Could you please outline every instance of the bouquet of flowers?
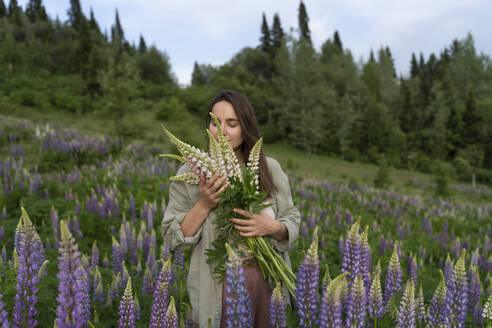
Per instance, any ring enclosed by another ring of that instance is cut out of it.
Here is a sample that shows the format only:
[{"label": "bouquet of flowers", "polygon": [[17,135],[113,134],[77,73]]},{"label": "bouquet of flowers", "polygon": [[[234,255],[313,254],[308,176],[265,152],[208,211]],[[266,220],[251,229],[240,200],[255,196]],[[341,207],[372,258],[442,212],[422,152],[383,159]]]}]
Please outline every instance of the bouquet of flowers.
[{"label": "bouquet of flowers", "polygon": [[176,146],[181,156],[172,154],[160,154],[163,156],[179,160],[187,165],[192,172],[174,176],[170,180],[177,180],[192,184],[199,184],[202,176],[208,179],[216,173],[228,177],[230,184],[221,195],[221,199],[218,205],[214,210],[216,217],[214,223],[217,227],[218,236],[212,243],[212,247],[206,251],[208,257],[207,262],[216,265],[214,271],[219,281],[224,281],[227,268],[226,264],[228,256],[226,246],[227,242],[233,246],[246,245],[248,252],[254,256],[264,277],[268,280],[273,289],[277,283],[282,282],[294,298],[295,276],[292,271],[279,254],[273,248],[267,240],[261,237],[241,237],[229,218],[240,216],[232,209],[237,208],[244,209],[253,214],[257,214],[263,209],[271,205],[265,203],[266,191],[259,192],[259,161],[262,143],[261,137],[251,150],[246,167],[241,168],[234,151],[224,136],[216,116],[212,112],[210,114],[218,130],[218,140],[207,130],[209,138],[209,153],[181,141],[162,126],[165,133]]}]

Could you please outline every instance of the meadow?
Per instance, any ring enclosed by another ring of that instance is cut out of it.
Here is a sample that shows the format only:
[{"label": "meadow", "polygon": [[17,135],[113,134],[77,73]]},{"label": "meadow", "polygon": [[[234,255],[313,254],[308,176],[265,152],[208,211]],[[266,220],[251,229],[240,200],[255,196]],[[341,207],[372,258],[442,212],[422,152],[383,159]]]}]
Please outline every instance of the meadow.
[{"label": "meadow", "polygon": [[[136,327],[147,327],[166,314],[154,312],[153,302],[158,299],[170,305],[169,296],[173,297],[178,319],[182,325],[189,326],[190,309],[186,293],[186,280],[189,252],[170,251],[161,235],[160,223],[168,200],[169,179],[177,171],[177,164],[157,156],[170,149],[156,122],[141,133],[140,138],[124,138],[101,134],[108,131],[104,121],[66,116],[47,121],[35,117],[28,120],[21,113],[15,117],[3,114],[0,126],[0,295],[0,321],[5,310],[10,323],[22,325],[26,317],[36,321],[39,327],[83,326],[89,323],[96,327],[116,327],[121,316],[122,299],[128,303],[127,281],[131,280],[131,297],[136,304]],[[375,165],[348,162],[326,156],[308,155],[282,142],[265,145],[266,154],[279,160],[289,175],[294,202],[302,213],[300,236],[290,254],[294,271],[298,276],[299,305],[287,310],[288,327],[337,327],[335,314],[327,313],[327,308],[340,304],[340,318],[346,326],[376,325],[380,327],[413,326],[400,320],[414,316],[414,327],[435,327],[435,307],[444,302],[449,303],[449,327],[479,327],[491,322],[482,317],[483,307],[492,291],[492,258],[490,254],[492,234],[492,189],[483,185],[475,188],[461,182],[450,182],[451,198],[434,197],[435,183],[432,176],[403,170],[389,170],[390,185],[385,189],[375,189],[372,182],[378,169]],[[443,292],[439,269],[444,272],[446,301],[438,298]],[[345,286],[334,278],[347,271]],[[167,281],[165,294],[159,294],[162,280]],[[29,220],[21,212],[21,206],[26,210]],[[315,293],[302,292],[314,287]]]}]

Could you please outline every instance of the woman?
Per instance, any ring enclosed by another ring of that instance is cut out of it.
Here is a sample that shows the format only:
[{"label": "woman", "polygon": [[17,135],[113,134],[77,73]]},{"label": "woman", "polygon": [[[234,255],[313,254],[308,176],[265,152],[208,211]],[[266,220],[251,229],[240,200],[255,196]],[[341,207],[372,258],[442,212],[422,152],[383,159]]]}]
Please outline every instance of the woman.
[{"label": "woman", "polygon": [[[220,195],[229,184],[226,178],[215,175],[206,181],[203,177],[199,186],[177,181],[171,183],[169,194],[170,199],[163,219],[162,228],[164,238],[172,249],[177,248],[183,249],[193,247],[191,258],[187,284],[192,310],[192,318],[198,327],[207,327],[211,320],[212,327],[225,327],[225,301],[225,287],[214,278],[213,269],[206,261],[207,257],[205,253],[215,239],[217,234],[214,222],[214,209],[220,201]],[[262,150],[260,157],[259,170],[259,183],[261,191],[267,191],[269,201],[273,205],[258,214],[252,214],[240,209],[234,210],[239,214],[246,216],[249,220],[230,219],[243,237],[270,236],[275,247],[290,265],[287,251],[297,239],[300,221],[300,215],[292,200],[288,179],[275,159],[266,158]],[[224,135],[236,153],[239,163],[245,163],[253,146],[260,136],[257,120],[252,107],[246,97],[237,91],[225,90],[218,92],[208,109],[217,116]],[[257,267],[248,265],[245,269],[246,286],[252,302],[252,313],[255,327],[270,327],[268,307],[271,291],[269,285]],[[207,126],[217,140],[218,130],[207,113]],[[178,170],[178,174],[190,172],[189,168],[184,165]]]}]

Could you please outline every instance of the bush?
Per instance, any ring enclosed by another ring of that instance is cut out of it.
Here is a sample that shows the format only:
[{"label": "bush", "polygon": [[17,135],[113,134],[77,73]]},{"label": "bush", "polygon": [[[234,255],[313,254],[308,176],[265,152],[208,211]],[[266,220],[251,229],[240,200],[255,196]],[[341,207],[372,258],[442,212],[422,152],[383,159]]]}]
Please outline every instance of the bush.
[{"label": "bush", "polygon": [[436,185],[435,187],[434,194],[437,197],[448,198],[452,195],[449,186],[449,179],[451,168],[449,164],[438,160],[436,160],[433,164],[434,181]]},{"label": "bush", "polygon": [[381,154],[379,157],[378,164],[379,166],[377,174],[374,179],[374,187],[377,188],[385,188],[389,186],[390,184],[389,173],[389,169],[386,158],[384,154]]}]

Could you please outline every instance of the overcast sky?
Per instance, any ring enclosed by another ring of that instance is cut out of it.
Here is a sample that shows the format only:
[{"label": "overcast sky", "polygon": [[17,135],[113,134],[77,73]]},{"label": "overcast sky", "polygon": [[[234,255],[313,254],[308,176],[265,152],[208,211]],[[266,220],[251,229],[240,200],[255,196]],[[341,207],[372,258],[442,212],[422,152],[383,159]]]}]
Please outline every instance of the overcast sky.
[{"label": "overcast sky", "polygon": [[[138,44],[139,36],[143,35],[148,45],[154,44],[159,50],[166,52],[170,59],[173,71],[181,84],[189,84],[194,62],[218,65],[225,63],[244,46],[256,47],[259,43],[262,12],[266,14],[270,26],[275,12],[279,14],[284,31],[297,28],[298,0],[206,0],[79,0],[87,17],[91,7],[102,30],[109,30],[114,21],[116,7],[127,39]],[[377,50],[382,46],[390,46],[398,73],[407,74],[412,52],[423,53],[427,58],[430,53],[438,53],[456,38],[463,39],[469,32],[474,36],[476,49],[479,53],[492,54],[492,0],[415,0],[411,1],[393,0],[305,0],[313,42],[318,49],[325,40],[333,36],[334,31],[338,30],[344,47],[350,49],[356,60],[362,59],[367,60],[371,49]],[[66,22],[70,0],[43,0],[49,16]],[[24,8],[28,0],[18,1]]]}]

